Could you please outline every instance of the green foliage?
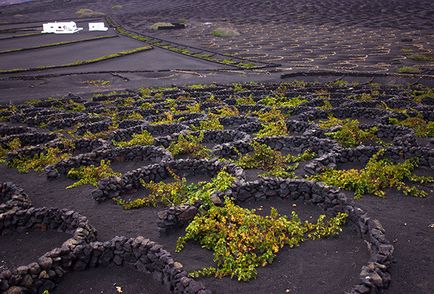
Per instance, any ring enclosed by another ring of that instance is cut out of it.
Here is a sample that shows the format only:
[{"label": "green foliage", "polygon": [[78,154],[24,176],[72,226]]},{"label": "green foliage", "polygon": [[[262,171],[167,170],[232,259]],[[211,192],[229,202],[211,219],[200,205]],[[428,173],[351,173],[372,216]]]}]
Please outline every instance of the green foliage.
[{"label": "green foliage", "polygon": [[292,218],[280,215],[276,209],[272,208],[270,216],[265,217],[255,214],[255,210],[251,210],[239,207],[227,199],[224,207],[213,206],[201,214],[197,214],[193,220],[186,228],[186,234],[178,239],[176,249],[177,253],[183,249],[187,241],[192,240],[198,241],[201,246],[214,252],[214,260],[216,267],[207,268],[191,273],[192,277],[209,276],[222,277],[226,276],[235,277],[240,281],[247,281],[255,278],[257,274],[256,268],[272,263],[279,251],[286,245],[292,247],[300,245],[306,239],[315,239],[338,234],[346,220],[347,214],[340,213],[325,223],[325,216],[319,216],[317,223],[302,222],[296,213],[292,211]]},{"label": "green foliage", "polygon": [[116,141],[112,141],[113,145],[117,147],[124,147],[137,146],[141,146],[152,145],[154,142],[154,137],[146,130],[139,134],[133,134],[130,140],[128,141],[122,141],[118,142]]},{"label": "green foliage", "polygon": [[278,136],[284,136],[288,135],[287,125],[286,125],[285,121],[281,121],[266,123],[268,124],[262,124],[262,128],[257,134],[257,138],[269,137]]},{"label": "green foliage", "polygon": [[177,140],[171,144],[167,149],[174,156],[184,154],[190,154],[197,158],[208,158],[211,154],[211,150],[200,143],[203,141],[204,136],[204,132],[200,132],[198,136],[193,135],[188,133],[186,134],[179,134]]},{"label": "green foliage", "polygon": [[215,114],[219,117],[226,117],[235,116],[239,116],[240,114],[239,110],[236,107],[232,106],[224,106],[216,110],[217,113]]},{"label": "green foliage", "polygon": [[420,69],[418,67],[410,66],[401,66],[403,67],[399,67],[396,71],[399,73],[411,74],[420,73]]},{"label": "green foliage", "polygon": [[170,174],[174,181],[169,183],[161,182],[156,183],[153,181],[147,183],[142,180],[141,181],[142,186],[150,191],[149,195],[129,201],[118,198],[113,199],[117,204],[122,206],[125,209],[131,209],[152,206],[156,207],[159,203],[168,206],[178,205],[187,203],[192,204],[200,200],[202,204],[212,205],[211,195],[217,192],[221,192],[227,190],[232,185],[235,180],[235,178],[222,169],[210,182],[200,182],[196,184],[187,182],[186,178],[182,178],[177,175],[171,170],[167,168],[167,172]]},{"label": "green foliage", "polygon": [[318,175],[312,176],[310,180],[321,181],[329,185],[340,187],[347,190],[352,190],[356,199],[360,198],[365,194],[372,194],[379,197],[384,197],[386,188],[395,188],[401,191],[406,195],[410,195],[418,197],[426,197],[426,192],[414,186],[407,184],[408,181],[416,183],[430,183],[434,182],[433,177],[423,177],[414,175],[413,172],[419,161],[415,158],[408,159],[401,163],[394,163],[387,159],[380,159],[384,154],[384,150],[381,150],[373,155],[363,169],[335,170],[330,169]]},{"label": "green foliage", "polygon": [[174,115],[173,112],[169,111],[164,113],[164,117],[161,118],[149,124],[152,124],[150,125],[168,124],[175,123],[179,121],[179,119],[177,120],[174,119]]},{"label": "green foliage", "polygon": [[352,99],[360,101],[372,101],[373,99],[372,95],[368,93],[361,93],[363,94],[353,95],[348,96],[349,99]]},{"label": "green foliage", "polygon": [[67,176],[71,178],[78,179],[76,182],[66,187],[68,189],[83,185],[89,184],[96,187],[98,183],[98,181],[104,178],[114,176],[121,176],[121,173],[116,172],[111,169],[109,160],[101,160],[99,166],[92,165],[88,166],[82,166],[77,168],[73,168],[68,171]]},{"label": "green foliage", "polygon": [[256,103],[254,99],[253,100],[253,95],[248,95],[250,96],[245,96],[237,98],[236,101],[236,105],[256,105]]},{"label": "green foliage", "polygon": [[359,126],[359,121],[347,118],[343,120],[333,117],[329,117],[328,119],[319,122],[319,126],[324,129],[334,127],[339,127],[339,129],[335,131],[324,133],[328,136],[338,141],[342,146],[347,147],[354,147],[371,142],[376,142],[382,144],[384,143],[376,136],[378,129],[377,127],[372,127],[366,130],[362,130]]},{"label": "green foliage", "polygon": [[290,98],[283,96],[267,96],[263,98],[258,102],[260,103],[267,106],[281,108],[288,108],[295,107],[299,105],[308,101],[308,100],[304,99],[300,96],[294,97],[295,98]]},{"label": "green foliage", "polygon": [[416,103],[420,103],[424,101],[422,100],[429,99],[434,99],[434,95],[433,88],[424,88],[426,89],[418,90],[414,90],[412,93],[413,99]]},{"label": "green foliage", "polygon": [[149,27],[153,30],[158,30],[162,28],[172,28],[176,26],[171,23],[167,22],[158,22],[153,24]]},{"label": "green foliage", "polygon": [[136,53],[146,51],[153,48],[150,46],[144,46],[111,54],[98,57],[93,59],[83,60],[78,60],[74,62],[60,65],[56,65],[40,66],[32,68],[19,68],[0,70],[0,73],[15,73],[35,71],[53,69],[62,68],[66,68],[95,63],[110,59],[116,58]]},{"label": "green foliage", "polygon": [[389,122],[392,124],[408,127],[414,130],[416,136],[421,137],[430,137],[430,138],[434,137],[434,121],[427,121],[420,117],[409,117],[405,119],[400,121],[398,119],[394,118],[389,118]]},{"label": "green foliage", "polygon": [[288,177],[294,178],[293,172],[298,166],[298,164],[291,165],[291,163],[296,163],[300,161],[312,159],[316,154],[309,149],[302,153],[296,156],[291,154],[286,155],[282,155],[281,152],[274,150],[266,144],[261,144],[255,141],[252,143],[253,151],[244,155],[240,155],[239,159],[235,161],[235,164],[245,169],[261,169],[267,171],[261,176],[271,176],[287,178]]},{"label": "green foliage", "polygon": [[216,37],[225,38],[229,38],[239,36],[240,34],[236,29],[225,27],[219,27],[212,31],[211,34]]},{"label": "green foliage", "polygon": [[55,164],[61,161],[61,160],[69,158],[71,154],[67,152],[64,152],[57,148],[49,148],[44,152],[36,155],[32,158],[16,158],[12,160],[9,164],[11,166],[17,168],[18,171],[25,173],[31,170],[33,170],[37,172],[41,172],[49,165]]},{"label": "green foliage", "polygon": [[144,120],[144,117],[138,112],[135,111],[131,112],[131,113],[127,115],[125,119],[132,120]]},{"label": "green foliage", "polygon": [[4,148],[1,144],[0,147],[0,164],[4,164],[8,154],[8,153],[19,149],[21,148],[21,142],[19,138],[15,138],[6,144],[6,145]]},{"label": "green foliage", "polygon": [[93,11],[92,9],[86,8],[79,8],[75,13],[77,16],[82,17],[97,17],[104,16],[105,14],[101,12]]},{"label": "green foliage", "polygon": [[219,120],[215,115],[209,114],[207,118],[208,119],[202,120],[200,121],[198,126],[192,125],[190,125],[190,128],[194,131],[216,130],[224,130],[224,126],[221,124]]},{"label": "green foliage", "polygon": [[333,109],[333,107],[331,103],[329,103],[331,102],[327,100],[323,100],[323,105],[321,106],[316,107],[317,109],[324,110],[329,110]]},{"label": "green foliage", "polygon": [[434,54],[425,53],[427,54],[420,53],[416,53],[408,56],[409,59],[416,61],[429,62],[433,62],[434,60]]},{"label": "green foliage", "polygon": [[236,93],[245,91],[245,89],[244,89],[242,84],[240,83],[233,83],[232,86],[234,92]]}]

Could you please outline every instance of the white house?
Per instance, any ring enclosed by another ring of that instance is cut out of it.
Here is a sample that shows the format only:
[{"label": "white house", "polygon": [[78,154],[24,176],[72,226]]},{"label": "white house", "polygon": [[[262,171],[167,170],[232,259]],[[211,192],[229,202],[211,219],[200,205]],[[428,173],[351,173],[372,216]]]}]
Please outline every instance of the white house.
[{"label": "white house", "polygon": [[69,22],[51,22],[44,24],[43,23],[43,28],[42,33],[46,33],[65,34],[70,34],[75,33],[81,30],[83,30],[83,28],[77,28],[77,26],[75,22],[71,21]]},{"label": "white house", "polygon": [[89,31],[107,31],[108,29],[108,27],[105,27],[105,26],[104,22],[99,22],[97,23],[89,23]]}]

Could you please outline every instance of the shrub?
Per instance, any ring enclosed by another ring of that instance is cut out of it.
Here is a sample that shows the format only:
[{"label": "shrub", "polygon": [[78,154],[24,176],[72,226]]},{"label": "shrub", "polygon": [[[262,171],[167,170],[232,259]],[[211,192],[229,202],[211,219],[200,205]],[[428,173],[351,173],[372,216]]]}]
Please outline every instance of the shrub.
[{"label": "shrub", "polygon": [[21,148],[21,142],[19,138],[15,138],[6,144],[6,145],[4,148],[1,144],[0,147],[0,164],[5,163],[8,153],[19,149]]},{"label": "shrub", "polygon": [[118,141],[112,141],[113,145],[117,147],[124,147],[137,146],[141,146],[152,145],[154,142],[154,137],[146,130],[139,134],[133,134],[130,140],[128,141],[122,141],[116,142]]},{"label": "shrub", "polygon": [[342,146],[347,147],[355,147],[372,141],[384,144],[376,135],[378,128],[376,127],[372,127],[366,130],[359,129],[359,121],[347,118],[343,120],[335,118],[331,116],[327,120],[323,120],[319,122],[319,126],[324,129],[334,127],[339,127],[339,129],[335,131],[327,132],[324,134],[338,141]]},{"label": "shrub", "polygon": [[69,158],[71,154],[67,152],[63,152],[57,148],[49,148],[43,153],[37,154],[32,158],[16,158],[12,160],[9,165],[16,168],[20,172],[24,173],[33,170],[37,172],[41,172],[44,171],[45,167],[49,165],[55,164],[61,161],[61,160]]},{"label": "shrub", "polygon": [[210,33],[213,35],[213,36],[223,38],[230,38],[239,36],[240,34],[236,29],[225,27],[219,27],[215,29]]},{"label": "shrub", "polygon": [[211,150],[202,145],[201,143],[204,137],[204,133],[200,132],[198,136],[191,134],[179,134],[177,140],[171,144],[167,149],[174,156],[184,154],[190,154],[197,158],[208,158],[211,154]]},{"label": "shrub", "polygon": [[235,178],[222,169],[210,182],[200,182],[196,184],[187,182],[186,178],[182,178],[169,169],[166,169],[174,181],[170,183],[160,182],[156,183],[152,181],[147,183],[142,180],[141,181],[142,186],[150,191],[149,195],[129,201],[118,198],[113,199],[117,204],[122,206],[125,209],[131,209],[150,206],[156,207],[159,203],[168,206],[178,205],[187,203],[192,204],[200,200],[202,204],[212,205],[211,195],[217,192],[222,192],[228,189],[232,185],[235,180]]},{"label": "shrub", "polygon": [[354,195],[357,200],[365,194],[372,194],[379,197],[384,197],[386,188],[395,188],[401,191],[406,195],[410,195],[418,197],[426,197],[426,192],[414,186],[407,184],[406,181],[417,183],[429,183],[433,182],[433,177],[423,177],[414,175],[413,170],[418,166],[418,160],[415,158],[408,159],[401,163],[393,163],[387,159],[380,159],[384,154],[384,150],[381,150],[373,155],[363,169],[336,170],[330,169],[318,175],[312,176],[310,180],[321,181],[328,185],[336,186],[348,190],[354,191]]},{"label": "shrub", "polygon": [[192,125],[190,125],[190,128],[194,131],[216,130],[224,130],[224,126],[221,124],[219,120],[215,115],[209,114],[207,119],[203,120],[200,121],[198,126]]},{"label": "shrub", "polygon": [[434,137],[434,122],[432,121],[427,121],[420,117],[409,117],[401,121],[395,118],[389,118],[389,122],[392,124],[408,127],[414,130],[416,136],[421,137],[430,137],[430,138]]},{"label": "shrub", "polygon": [[416,73],[420,73],[420,69],[416,67],[410,66],[401,66],[403,67],[399,67],[396,71],[399,73],[406,73],[411,74]]},{"label": "shrub", "polygon": [[77,168],[73,168],[68,171],[67,176],[71,178],[78,179],[76,182],[66,187],[68,189],[83,185],[89,184],[96,187],[98,183],[98,181],[104,178],[112,176],[121,176],[121,173],[116,172],[111,169],[109,160],[101,160],[99,166],[92,165],[88,166],[82,166]]},{"label": "shrub", "polygon": [[93,11],[92,9],[84,8],[79,8],[75,13],[77,16],[82,17],[93,17],[104,16],[105,14],[101,12]]},{"label": "shrub", "polygon": [[240,281],[247,281],[256,277],[257,273],[256,268],[272,263],[278,252],[286,245],[292,247],[300,245],[306,239],[315,239],[335,235],[342,231],[341,227],[345,223],[347,215],[341,212],[326,222],[324,214],[318,218],[317,223],[302,222],[296,213],[292,212],[291,220],[286,216],[280,215],[276,209],[272,208],[270,216],[262,216],[255,214],[255,210],[251,210],[239,207],[227,199],[224,207],[213,206],[208,210],[196,216],[186,229],[186,234],[178,239],[176,249],[177,253],[183,249],[187,241],[192,240],[198,241],[201,246],[214,252],[214,260],[216,267],[207,268],[190,273],[192,277],[209,276],[222,277],[226,276],[235,277]]},{"label": "shrub", "polygon": [[302,153],[296,156],[291,154],[286,155],[282,155],[281,152],[274,150],[265,144],[261,144],[255,141],[252,143],[253,151],[242,156],[234,163],[245,169],[261,169],[267,172],[260,174],[263,176],[273,176],[286,178],[289,177],[295,177],[292,171],[296,169],[299,161],[311,159],[316,154],[309,149]]}]

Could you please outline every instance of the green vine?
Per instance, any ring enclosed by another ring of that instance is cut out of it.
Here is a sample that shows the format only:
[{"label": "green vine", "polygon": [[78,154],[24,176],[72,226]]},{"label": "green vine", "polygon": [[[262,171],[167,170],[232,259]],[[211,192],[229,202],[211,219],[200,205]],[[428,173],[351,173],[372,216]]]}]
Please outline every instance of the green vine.
[{"label": "green vine", "polygon": [[389,122],[392,124],[411,128],[415,132],[416,136],[421,137],[427,137],[431,138],[434,137],[434,121],[427,121],[420,117],[407,117],[406,119],[399,121],[398,119],[394,118],[389,118]]},{"label": "green vine", "polygon": [[127,210],[136,208],[152,206],[156,207],[159,204],[166,206],[178,205],[188,203],[193,204],[200,200],[202,204],[211,205],[211,195],[217,192],[224,191],[230,187],[236,179],[224,170],[220,171],[216,176],[212,178],[210,182],[188,183],[186,178],[178,176],[171,169],[166,169],[174,181],[169,183],[152,181],[148,183],[142,180],[140,182],[144,188],[149,190],[149,194],[147,196],[131,200],[124,200],[120,198],[113,198],[113,200]]},{"label": "green vine", "polygon": [[174,156],[186,154],[190,154],[197,158],[208,158],[211,154],[211,150],[203,145],[201,143],[204,137],[204,132],[201,131],[198,136],[191,134],[179,134],[177,139],[175,142],[171,143],[167,150]]},{"label": "green vine", "polygon": [[338,141],[342,146],[347,147],[354,147],[371,142],[376,142],[380,144],[384,144],[376,135],[378,128],[376,127],[372,127],[366,130],[361,129],[359,126],[359,121],[357,120],[347,118],[343,120],[333,117],[329,117],[328,120],[324,120],[319,122],[319,126],[323,129],[333,127],[339,127],[339,129],[335,131],[327,132],[324,134]]},{"label": "green vine", "polygon": [[312,159],[316,154],[309,149],[302,153],[296,156],[291,154],[286,155],[282,155],[281,152],[274,150],[266,144],[261,144],[255,141],[252,143],[253,151],[244,155],[239,154],[240,158],[234,163],[245,169],[263,169],[265,172],[259,175],[265,176],[288,177],[294,178],[293,171],[297,168],[300,161]]},{"label": "green vine", "polygon": [[68,189],[83,185],[89,184],[96,187],[98,183],[98,181],[104,178],[112,176],[120,176],[123,174],[113,171],[110,165],[110,160],[101,160],[99,166],[92,165],[88,166],[82,166],[77,168],[73,168],[68,171],[67,176],[71,178],[78,179],[76,182],[66,187]]},{"label": "green vine", "polygon": [[31,170],[38,172],[42,172],[48,165],[52,165],[57,163],[64,159],[68,158],[72,155],[68,152],[61,151],[59,148],[49,148],[45,150],[47,151],[39,154],[35,154],[33,158],[16,158],[12,160],[9,164],[11,167],[15,167],[19,172],[25,173]]},{"label": "green vine", "polygon": [[7,143],[5,147],[4,148],[1,144],[0,147],[0,164],[2,164],[6,162],[6,159],[9,152],[15,151],[21,148],[21,142],[19,138],[14,138],[14,139]]},{"label": "green vine", "polygon": [[217,267],[210,267],[190,273],[191,277],[209,276],[222,277],[226,276],[235,277],[240,281],[247,281],[255,278],[257,274],[256,268],[272,263],[279,251],[286,245],[293,247],[300,245],[306,239],[315,239],[335,235],[342,231],[341,227],[345,223],[347,215],[343,213],[339,213],[334,217],[325,222],[325,215],[320,216],[316,223],[302,222],[296,213],[292,212],[291,220],[286,216],[280,215],[276,209],[272,208],[270,216],[262,216],[255,214],[255,210],[251,210],[239,207],[227,198],[223,207],[213,206],[208,210],[196,216],[186,229],[186,234],[178,239],[176,249],[177,253],[183,249],[187,241],[192,240],[198,241],[201,246],[214,252],[214,261]]},{"label": "green vine", "polygon": [[112,141],[113,145],[117,147],[124,147],[137,146],[141,146],[152,145],[154,142],[154,137],[146,130],[139,134],[133,134],[130,140],[128,141]]},{"label": "green vine", "polygon": [[311,177],[310,180],[321,181],[328,185],[336,186],[348,190],[354,191],[354,195],[357,200],[365,194],[372,194],[379,197],[385,197],[385,189],[393,187],[401,191],[406,195],[410,195],[418,197],[425,197],[427,193],[413,185],[407,184],[408,181],[415,183],[431,183],[434,181],[432,177],[428,177],[418,176],[413,174],[414,169],[418,166],[418,162],[417,158],[408,159],[401,163],[394,163],[387,159],[380,159],[384,154],[384,148],[372,156],[364,168],[360,170],[356,169],[340,170],[329,169],[320,174]]}]

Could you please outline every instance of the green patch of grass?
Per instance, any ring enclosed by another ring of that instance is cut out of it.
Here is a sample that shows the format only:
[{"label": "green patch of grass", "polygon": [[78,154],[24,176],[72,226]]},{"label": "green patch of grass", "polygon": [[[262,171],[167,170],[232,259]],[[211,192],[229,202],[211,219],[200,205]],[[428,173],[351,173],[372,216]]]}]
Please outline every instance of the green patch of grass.
[{"label": "green patch of grass", "polygon": [[430,62],[434,61],[434,54],[422,53],[416,53],[408,56],[408,60],[409,59],[416,61],[426,62]]},{"label": "green patch of grass", "polygon": [[110,81],[106,80],[87,80],[82,83],[85,84],[89,86],[97,87],[101,87],[110,85]]},{"label": "green patch of grass", "polygon": [[219,27],[215,29],[210,33],[213,35],[213,36],[221,38],[230,38],[239,36],[240,34],[236,29],[225,27]]},{"label": "green patch of grass", "polygon": [[399,73],[407,73],[409,74],[420,73],[420,69],[416,67],[410,66],[401,66],[403,67],[399,67],[396,71]]},{"label": "green patch of grass", "polygon": [[80,8],[74,13],[79,17],[96,17],[103,16],[106,15],[102,12],[98,12],[88,8]]},{"label": "green patch of grass", "polygon": [[86,60],[79,60],[75,62],[67,64],[61,65],[45,66],[41,66],[33,68],[20,68],[14,69],[0,70],[0,74],[15,73],[34,71],[61,68],[65,68],[77,66],[90,64],[95,63],[106,60],[120,57],[149,50],[153,48],[150,46],[144,46],[137,48],[123,51],[116,53],[111,54],[92,59]]},{"label": "green patch of grass", "polygon": [[149,27],[153,30],[157,30],[161,28],[172,28],[175,26],[171,23],[167,22],[158,22],[153,24]]},{"label": "green patch of grass", "polygon": [[109,36],[102,36],[91,38],[84,39],[80,40],[67,41],[52,43],[38,46],[22,48],[13,49],[2,51],[0,51],[0,54],[3,54],[17,52],[32,50],[46,48],[73,44],[78,43],[90,41],[112,38],[118,37],[115,35],[111,35]]}]

